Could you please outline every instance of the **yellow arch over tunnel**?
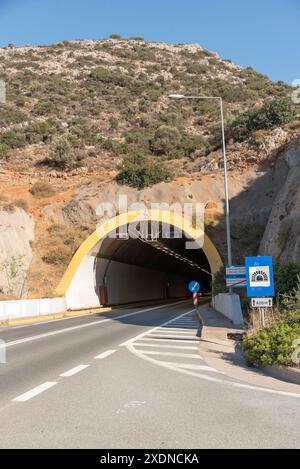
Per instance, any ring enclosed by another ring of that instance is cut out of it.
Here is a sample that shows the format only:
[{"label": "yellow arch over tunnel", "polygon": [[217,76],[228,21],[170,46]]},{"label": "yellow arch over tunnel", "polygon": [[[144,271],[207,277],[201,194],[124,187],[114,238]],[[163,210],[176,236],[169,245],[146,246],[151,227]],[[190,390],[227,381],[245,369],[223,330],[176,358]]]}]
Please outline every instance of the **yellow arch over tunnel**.
[{"label": "yellow arch over tunnel", "polygon": [[60,296],[65,296],[68,289],[75,275],[77,270],[85,257],[93,250],[93,248],[111,232],[127,224],[140,221],[159,222],[169,224],[180,230],[184,233],[192,240],[196,241],[204,238],[204,243],[201,247],[206,256],[209,263],[212,274],[216,273],[223,265],[223,263],[219,253],[215,246],[209,238],[201,229],[192,227],[190,222],[179,213],[173,211],[161,210],[148,210],[145,214],[145,210],[137,210],[119,215],[109,220],[104,223],[84,241],[76,252],[72,259],[55,291],[55,295]]}]

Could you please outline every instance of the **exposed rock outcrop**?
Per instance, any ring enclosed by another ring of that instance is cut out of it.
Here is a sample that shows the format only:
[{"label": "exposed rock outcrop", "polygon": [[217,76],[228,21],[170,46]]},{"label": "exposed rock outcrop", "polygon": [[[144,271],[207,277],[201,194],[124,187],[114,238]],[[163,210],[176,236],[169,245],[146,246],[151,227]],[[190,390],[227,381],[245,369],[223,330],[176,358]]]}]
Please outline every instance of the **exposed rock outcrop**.
[{"label": "exposed rock outcrop", "polygon": [[32,258],[32,244],[34,240],[34,222],[31,216],[26,213],[23,209],[15,208],[10,211],[0,210],[0,292],[8,296],[19,297],[25,294],[26,287],[25,285],[27,272]]},{"label": "exposed rock outcrop", "polygon": [[279,192],[275,200],[261,244],[260,249],[260,254],[268,254],[285,261],[291,260],[300,261],[300,164],[300,135],[289,144],[282,148],[275,170],[282,172],[282,168],[286,167],[287,174],[285,179],[282,179],[282,188]]}]

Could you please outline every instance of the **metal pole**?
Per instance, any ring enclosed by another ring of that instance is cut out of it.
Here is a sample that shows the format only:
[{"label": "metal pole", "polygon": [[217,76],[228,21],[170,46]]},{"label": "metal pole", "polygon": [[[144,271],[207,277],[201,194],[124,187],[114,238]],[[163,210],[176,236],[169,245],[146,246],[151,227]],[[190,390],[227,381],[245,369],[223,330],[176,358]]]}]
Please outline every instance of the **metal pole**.
[{"label": "metal pole", "polygon": [[[221,120],[222,130],[222,139],[223,153],[224,175],[225,197],[225,204],[226,226],[227,248],[228,265],[231,266],[232,264],[232,256],[231,239],[230,216],[229,198],[228,183],[227,160],[226,150],[225,135],[224,120],[223,101],[221,97],[220,99]],[[232,292],[232,287],[231,290]]]}]

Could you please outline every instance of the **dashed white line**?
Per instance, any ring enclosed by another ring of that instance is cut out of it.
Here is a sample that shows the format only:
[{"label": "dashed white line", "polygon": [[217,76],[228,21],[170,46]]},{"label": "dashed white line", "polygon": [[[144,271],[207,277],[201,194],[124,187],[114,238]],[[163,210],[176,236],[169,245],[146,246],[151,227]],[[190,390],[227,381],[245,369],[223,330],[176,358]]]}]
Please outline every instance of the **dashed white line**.
[{"label": "dashed white line", "polygon": [[80,365],[73,368],[59,375],[62,377],[70,377],[80,372],[90,366],[89,364],[85,365]]},{"label": "dashed white line", "polygon": [[50,388],[59,383],[56,382],[46,382],[42,384],[17,397],[12,400],[14,402],[23,402],[27,401]]},{"label": "dashed white line", "polygon": [[111,355],[117,351],[115,350],[110,350],[106,351],[94,357],[94,359],[103,359]]}]

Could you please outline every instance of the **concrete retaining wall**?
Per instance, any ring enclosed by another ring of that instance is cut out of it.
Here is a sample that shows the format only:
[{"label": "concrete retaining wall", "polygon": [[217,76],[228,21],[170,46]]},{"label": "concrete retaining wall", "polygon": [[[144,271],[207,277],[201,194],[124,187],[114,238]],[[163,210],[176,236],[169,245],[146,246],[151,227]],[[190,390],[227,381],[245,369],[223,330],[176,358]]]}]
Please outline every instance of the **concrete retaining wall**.
[{"label": "concrete retaining wall", "polygon": [[229,319],[236,325],[242,325],[244,321],[243,320],[243,316],[240,301],[239,295],[235,294],[226,294],[221,293],[212,298],[212,305],[214,309],[222,314]]},{"label": "concrete retaining wall", "polygon": [[47,298],[43,299],[20,300],[4,301],[0,301],[0,321],[4,321],[16,319],[20,319],[30,317],[35,317],[44,316],[49,314],[53,314],[62,313],[66,310],[66,302],[65,298]]}]

